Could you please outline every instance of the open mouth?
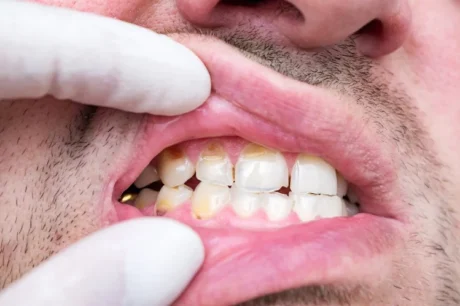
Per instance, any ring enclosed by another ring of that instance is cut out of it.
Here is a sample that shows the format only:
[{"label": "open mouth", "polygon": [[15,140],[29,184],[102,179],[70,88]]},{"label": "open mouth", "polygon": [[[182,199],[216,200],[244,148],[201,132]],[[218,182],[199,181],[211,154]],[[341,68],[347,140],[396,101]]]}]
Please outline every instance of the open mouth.
[{"label": "open mouth", "polygon": [[[319,88],[288,79],[247,59],[231,48],[217,41],[207,41],[204,47],[202,37],[195,41],[189,37],[188,45],[199,55],[210,71],[213,87],[213,94],[202,107],[191,113],[177,117],[146,116],[131,159],[117,169],[113,200],[120,220],[144,216],[161,216],[176,219],[191,226],[200,234],[206,249],[205,263],[187,290],[177,301],[177,305],[227,305],[242,302],[259,296],[302,286],[359,283],[377,274],[390,273],[391,256],[402,240],[403,211],[399,199],[391,151],[384,147],[358,109],[346,99]],[[164,235],[167,240],[167,233],[152,233]]]},{"label": "open mouth", "polygon": [[192,141],[163,150],[143,171],[133,184],[120,198],[121,203],[134,206],[146,215],[175,217],[203,227],[232,227],[252,229],[260,229],[285,226],[321,219],[356,215],[360,211],[356,196],[351,193],[347,194],[347,182],[333,167],[320,158],[305,154],[292,154],[280,152],[251,143],[247,143],[240,138],[220,138],[216,140]]}]

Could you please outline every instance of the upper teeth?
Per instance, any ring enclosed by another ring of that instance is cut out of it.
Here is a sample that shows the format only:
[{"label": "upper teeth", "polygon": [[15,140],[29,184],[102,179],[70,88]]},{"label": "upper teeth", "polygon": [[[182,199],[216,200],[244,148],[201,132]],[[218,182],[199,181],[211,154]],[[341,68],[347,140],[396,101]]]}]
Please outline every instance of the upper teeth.
[{"label": "upper teeth", "polygon": [[235,176],[235,183],[237,187],[253,192],[266,192],[275,191],[283,187],[288,187],[288,170],[286,162],[281,153],[258,146],[254,144],[249,144],[241,153],[236,165]]},{"label": "upper teeth", "polygon": [[197,179],[201,181],[205,181],[220,185],[228,186],[232,185],[234,180],[233,175],[233,166],[225,151],[219,144],[213,143],[206,148],[201,154],[197,163],[196,170],[196,175]]},{"label": "upper teeth", "polygon": [[151,165],[148,165],[143,171],[139,177],[138,177],[134,183],[135,186],[140,189],[152,183],[160,180],[160,177],[155,167]]},{"label": "upper teeth", "polygon": [[289,196],[275,191],[283,187],[289,187],[289,171],[287,163],[283,155],[279,152],[253,144],[247,145],[240,154],[234,170],[233,165],[222,146],[217,143],[212,143],[201,152],[196,165],[196,176],[201,182],[194,191],[188,187],[184,185],[195,173],[195,166],[192,162],[183,152],[176,148],[169,148],[162,152],[157,159],[158,175],[152,166],[148,166],[136,181],[136,187],[146,186],[160,178],[164,185],[159,194],[156,207],[157,211],[169,211],[191,199],[193,215],[201,220],[213,217],[229,204],[238,216],[245,218],[251,217],[262,210],[270,221],[279,221],[288,217],[293,210],[302,221],[341,216],[356,212],[355,207],[348,207],[348,214],[346,204],[342,197],[347,194],[347,183],[339,173],[330,165],[320,158],[305,154],[299,154],[296,159],[292,168],[290,183],[291,192]]},{"label": "upper teeth", "polygon": [[162,182],[167,186],[172,187],[176,187],[183,184],[192,177],[195,173],[195,168],[193,164],[187,156],[180,150],[176,148],[170,148],[163,151],[160,155],[158,161],[158,171]]},{"label": "upper teeth", "polygon": [[291,190],[295,193],[307,193],[331,195],[337,195],[337,180],[336,171],[333,167],[323,160],[314,156],[304,154],[300,154],[297,159],[292,170],[291,185],[290,184]]}]

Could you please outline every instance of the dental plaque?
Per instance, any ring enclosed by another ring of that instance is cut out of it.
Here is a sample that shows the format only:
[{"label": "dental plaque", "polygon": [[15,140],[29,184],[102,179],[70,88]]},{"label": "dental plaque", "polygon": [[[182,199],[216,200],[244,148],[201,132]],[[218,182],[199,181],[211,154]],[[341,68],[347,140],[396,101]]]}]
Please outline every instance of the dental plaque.
[{"label": "dental plaque", "polygon": [[348,183],[333,167],[321,158],[304,153],[284,153],[252,143],[234,141],[226,147],[217,140],[207,139],[191,145],[179,145],[165,149],[146,167],[133,184],[124,192],[119,201],[124,205],[134,206],[147,216],[163,216],[181,219],[205,226],[217,226],[228,225],[246,228],[266,228],[287,226],[326,218],[349,217],[359,213],[359,204],[357,199],[348,188]]}]

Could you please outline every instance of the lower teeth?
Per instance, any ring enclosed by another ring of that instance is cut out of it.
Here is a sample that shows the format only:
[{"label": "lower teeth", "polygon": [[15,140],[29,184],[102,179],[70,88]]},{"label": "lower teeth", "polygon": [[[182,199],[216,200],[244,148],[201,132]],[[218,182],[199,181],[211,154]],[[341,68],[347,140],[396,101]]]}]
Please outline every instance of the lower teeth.
[{"label": "lower teeth", "polygon": [[194,177],[184,185],[173,187],[168,187],[159,182],[152,183],[144,188],[139,189],[133,185],[122,195],[119,201],[124,204],[132,205],[141,210],[153,206],[157,215],[163,215],[185,205],[189,201],[191,202],[193,215],[196,219],[206,220],[212,218],[225,208],[230,206],[237,217],[244,218],[251,218],[260,211],[264,212],[268,221],[275,222],[285,220],[294,212],[303,223],[318,219],[351,216],[359,214],[359,203],[351,204],[347,194],[343,197],[312,194],[300,194],[288,193],[284,187],[284,192],[254,193],[242,190],[235,186],[230,188],[225,186],[208,183],[200,182]]}]

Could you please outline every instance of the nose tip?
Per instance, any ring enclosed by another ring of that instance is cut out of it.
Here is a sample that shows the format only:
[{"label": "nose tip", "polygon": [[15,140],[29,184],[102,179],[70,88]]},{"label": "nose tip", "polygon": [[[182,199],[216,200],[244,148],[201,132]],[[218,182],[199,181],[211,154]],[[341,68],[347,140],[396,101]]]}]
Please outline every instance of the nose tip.
[{"label": "nose tip", "polygon": [[[307,49],[322,47],[338,43],[353,35],[356,39],[357,48],[364,55],[375,57],[386,55],[398,49],[404,42],[410,30],[411,20],[411,11],[407,0],[290,0],[286,1],[278,0],[176,0],[180,12],[189,22],[202,27],[237,27],[248,22],[253,22],[263,28],[263,22],[270,22],[283,35],[296,45],[302,48]],[[286,10],[287,4],[292,9]],[[297,10],[294,15],[291,10]]]}]

